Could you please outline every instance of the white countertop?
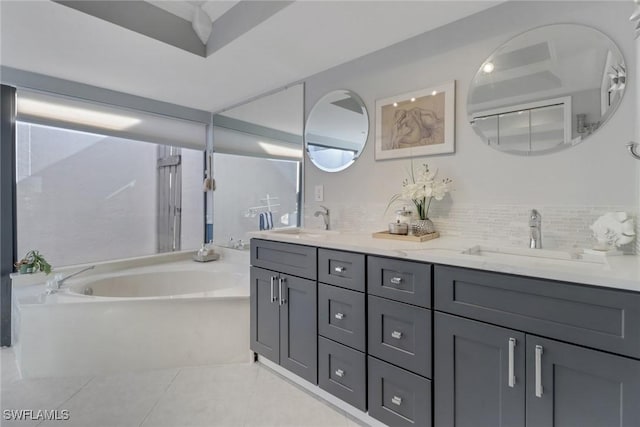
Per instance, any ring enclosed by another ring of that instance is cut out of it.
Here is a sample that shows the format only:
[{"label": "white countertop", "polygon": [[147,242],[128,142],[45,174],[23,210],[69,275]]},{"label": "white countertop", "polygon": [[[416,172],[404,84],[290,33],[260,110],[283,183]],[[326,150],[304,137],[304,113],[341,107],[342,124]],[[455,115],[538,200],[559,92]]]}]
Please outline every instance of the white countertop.
[{"label": "white countertop", "polygon": [[534,250],[503,247],[484,255],[465,254],[462,252],[477,245],[487,249],[493,249],[478,242],[452,237],[443,237],[421,243],[405,241],[373,238],[371,233],[329,231],[304,229],[303,233],[298,234],[276,230],[249,233],[250,237],[262,239],[377,255],[504,273],[592,285],[636,292],[640,292],[640,256],[628,255],[602,257],[600,261],[588,262],[584,260],[566,260],[527,256],[523,254],[544,254],[545,250]]}]

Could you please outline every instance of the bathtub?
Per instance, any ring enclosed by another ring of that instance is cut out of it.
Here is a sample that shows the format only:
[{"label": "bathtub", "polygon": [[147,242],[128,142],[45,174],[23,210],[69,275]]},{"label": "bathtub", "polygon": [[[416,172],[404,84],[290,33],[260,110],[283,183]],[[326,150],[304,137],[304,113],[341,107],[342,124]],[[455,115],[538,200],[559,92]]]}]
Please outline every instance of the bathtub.
[{"label": "bathtub", "polygon": [[14,290],[14,345],[19,368],[24,378],[78,375],[93,375],[211,364],[248,363],[251,357],[249,346],[249,262],[247,253],[229,254],[217,262],[197,263],[178,253],[174,259],[162,256],[163,262],[153,263],[152,257],[145,257],[146,263],[125,263],[121,269],[111,263],[100,263],[90,274],[69,280],[67,289],[48,296],[42,283]]}]

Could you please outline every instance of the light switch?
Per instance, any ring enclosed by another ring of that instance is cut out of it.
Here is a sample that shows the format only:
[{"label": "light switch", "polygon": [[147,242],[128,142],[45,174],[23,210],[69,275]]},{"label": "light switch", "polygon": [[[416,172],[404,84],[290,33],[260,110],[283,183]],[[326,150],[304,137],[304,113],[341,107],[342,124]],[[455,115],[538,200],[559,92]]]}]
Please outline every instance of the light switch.
[{"label": "light switch", "polygon": [[315,201],[318,202],[323,202],[324,200],[324,186],[322,185],[316,185],[315,188]]}]

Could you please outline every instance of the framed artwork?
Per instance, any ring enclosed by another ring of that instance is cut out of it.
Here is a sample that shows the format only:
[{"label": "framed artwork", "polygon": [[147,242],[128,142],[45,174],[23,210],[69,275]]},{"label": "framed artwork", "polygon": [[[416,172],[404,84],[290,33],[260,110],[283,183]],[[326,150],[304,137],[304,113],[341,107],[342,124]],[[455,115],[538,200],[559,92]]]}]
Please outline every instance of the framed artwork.
[{"label": "framed artwork", "polygon": [[375,156],[376,160],[422,156],[447,153],[453,153],[455,149],[455,80],[440,85],[417,91],[383,99],[376,100],[376,143]]}]

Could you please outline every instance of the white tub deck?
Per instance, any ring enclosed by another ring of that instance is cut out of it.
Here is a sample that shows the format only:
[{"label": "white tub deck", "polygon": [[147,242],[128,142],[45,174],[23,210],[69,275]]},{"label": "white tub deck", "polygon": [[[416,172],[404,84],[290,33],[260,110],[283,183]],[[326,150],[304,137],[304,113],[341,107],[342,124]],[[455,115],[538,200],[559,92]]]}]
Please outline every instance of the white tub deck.
[{"label": "white tub deck", "polygon": [[[69,290],[46,296],[44,283],[14,287],[14,343],[18,364],[23,378],[80,375],[96,375],[154,369],[215,364],[246,363],[250,361],[249,338],[249,266],[248,253],[228,253],[226,258],[223,253],[222,260],[207,263],[197,263],[185,258],[184,254],[176,254],[173,260],[163,254],[161,263],[153,263],[153,257],[145,257],[142,262],[120,261],[99,264],[92,273],[69,280]],[[86,287],[91,287],[95,295],[83,295]],[[117,269],[117,262],[124,263],[125,269]]]}]

